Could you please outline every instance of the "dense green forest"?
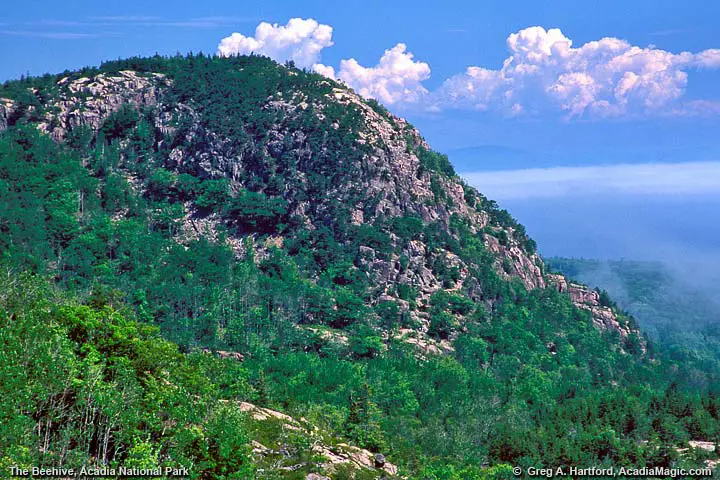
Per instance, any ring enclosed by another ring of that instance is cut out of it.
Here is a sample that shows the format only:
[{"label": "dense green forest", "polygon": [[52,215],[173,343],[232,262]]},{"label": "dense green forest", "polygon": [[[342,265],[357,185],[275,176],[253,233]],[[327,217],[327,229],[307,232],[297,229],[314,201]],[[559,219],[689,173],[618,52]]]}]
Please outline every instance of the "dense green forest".
[{"label": "dense green forest", "polygon": [[657,262],[621,260],[611,261],[555,257],[546,259],[547,266],[577,280],[606,291],[624,309],[632,313],[644,331],[670,356],[680,362],[701,364],[705,370],[716,370],[720,364],[720,306],[710,292],[686,282],[667,265]]},{"label": "dense green forest", "polygon": [[[487,214],[491,226],[478,233],[457,213],[447,223],[426,220],[415,214],[386,214],[358,224],[349,221],[355,203],[374,207],[381,200],[365,197],[363,185],[349,187],[338,197],[326,196],[339,184],[368,174],[365,112],[358,105],[327,102],[337,85],[320,76],[257,57],[188,57],[119,60],[94,69],[8,82],[0,88],[0,96],[16,103],[0,139],[0,340],[5,354],[0,357],[0,476],[12,465],[189,466],[192,478],[301,478],[314,471],[337,478],[379,478],[383,471],[326,467],[312,450],[316,437],[269,431],[238,408],[242,401],[278,410],[316,426],[325,443],[345,442],[385,455],[407,479],[513,478],[510,466],[700,466],[712,454],[688,447],[688,440],[720,442],[720,372],[709,362],[690,362],[633,334],[626,336],[594,326],[590,314],[553,287],[530,289],[497,269],[482,236],[491,233],[501,245],[515,242],[531,255],[536,246],[509,214],[471,188],[464,190],[469,212]],[[124,105],[110,113],[96,130],[82,124],[69,128],[60,142],[36,127],[54,113],[53,102],[68,81],[127,70],[169,78],[161,107]],[[452,263],[433,260],[431,271],[443,285],[425,301],[414,284],[398,282],[385,297],[363,258],[371,251],[376,261],[397,258],[402,270],[407,249],[419,243],[466,262],[468,274]],[[451,199],[442,182],[458,181],[446,157],[428,149],[407,130],[407,152],[420,160],[417,178],[426,178],[434,199],[421,207],[442,209]],[[268,463],[252,451],[252,441],[277,443],[298,468],[283,470],[284,462]],[[424,354],[397,334],[407,330],[422,331],[429,341],[452,345],[445,354]],[[188,221],[213,221],[215,235],[187,234]],[[277,138],[278,127],[303,132],[301,148]],[[222,168],[220,158],[242,158],[243,168],[230,177]],[[178,160],[173,150],[204,158],[210,167]],[[390,124],[405,128],[376,102],[367,104]],[[298,97],[310,107],[290,110],[282,99]],[[171,116],[172,130],[157,127],[159,114]],[[243,362],[212,353],[241,352]],[[427,328],[419,324],[417,312],[428,315]],[[306,217],[296,212],[307,201]]]}]

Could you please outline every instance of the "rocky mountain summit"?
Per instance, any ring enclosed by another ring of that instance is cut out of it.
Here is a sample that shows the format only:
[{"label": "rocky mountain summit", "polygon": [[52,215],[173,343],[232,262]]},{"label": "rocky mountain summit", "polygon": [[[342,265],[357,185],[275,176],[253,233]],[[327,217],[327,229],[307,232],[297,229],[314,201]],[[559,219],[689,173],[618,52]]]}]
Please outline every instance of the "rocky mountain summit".
[{"label": "rocky mountain summit", "polygon": [[[88,76],[77,74],[64,75],[50,87],[56,94],[50,99],[33,98],[26,104],[0,98],[0,130],[24,117],[34,119],[38,129],[60,143],[79,131],[92,138],[117,135],[123,129],[145,122],[151,148],[163,154],[163,170],[176,175],[186,173],[202,179],[227,181],[231,197],[250,189],[288,204],[284,219],[292,218],[292,223],[314,231],[321,225],[345,224],[341,228],[379,225],[383,232],[380,238],[361,240],[353,270],[366,277],[372,287],[371,303],[394,301],[426,332],[430,324],[430,299],[437,291],[460,292],[491,307],[496,300],[478,280],[476,272],[490,265],[501,279],[519,281],[528,291],[553,285],[591,315],[596,327],[617,331],[623,338],[636,329],[609,307],[599,305],[596,292],[546,272],[542,260],[521,225],[454,174],[447,158],[430,150],[422,135],[404,120],[393,115],[375,103],[367,101],[345,86],[321,77],[312,79],[319,92],[312,95],[300,89],[277,91],[255,103],[255,109],[266,117],[262,135],[252,132],[253,126],[238,126],[243,135],[232,138],[203,118],[202,107],[195,98],[185,98],[173,89],[173,81],[162,73],[119,68]],[[181,243],[197,237],[223,238],[240,255],[247,253],[247,245],[239,240],[248,236],[260,260],[269,247],[280,245],[296,233],[291,228],[283,232],[260,232],[242,228],[223,236],[231,220],[192,201],[184,201],[184,213],[176,240]],[[444,241],[458,242],[459,230],[481,240],[487,255],[475,258],[458,256]],[[148,183],[142,184],[133,168],[122,168],[123,174],[139,193],[147,195]],[[417,230],[422,225],[433,225],[438,237],[448,237],[435,244]],[[343,134],[341,155],[332,149],[338,146],[320,126]],[[415,298],[404,298],[398,291],[398,284],[416,290]],[[272,233],[260,242],[257,233]],[[318,168],[318,156],[327,162]]]}]

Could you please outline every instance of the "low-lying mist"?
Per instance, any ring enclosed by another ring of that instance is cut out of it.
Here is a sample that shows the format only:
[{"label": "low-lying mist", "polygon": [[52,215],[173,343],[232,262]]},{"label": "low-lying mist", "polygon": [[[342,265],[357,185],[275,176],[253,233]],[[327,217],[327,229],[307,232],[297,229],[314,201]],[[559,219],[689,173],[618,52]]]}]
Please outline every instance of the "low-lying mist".
[{"label": "low-lying mist", "polygon": [[720,197],[650,197],[646,196],[598,197],[507,200],[499,203],[514,215],[537,241],[541,254],[547,259],[550,266],[581,282],[606,290],[619,306],[632,314],[646,333],[653,339],[677,350],[680,357],[691,355],[720,362],[720,227],[715,219],[720,206]]},{"label": "low-lying mist", "polygon": [[[720,309],[720,225],[716,220],[720,205],[720,196],[664,197],[637,196],[611,197],[594,197],[541,199],[537,198],[500,201],[501,205],[526,226],[529,233],[536,239],[541,253],[546,257],[569,257],[602,260],[627,260],[653,262],[660,264],[665,275],[678,292],[691,290],[701,295]],[[610,286],[609,274],[598,265],[597,278],[605,278]],[[612,289],[620,296],[623,290],[617,286]]]}]

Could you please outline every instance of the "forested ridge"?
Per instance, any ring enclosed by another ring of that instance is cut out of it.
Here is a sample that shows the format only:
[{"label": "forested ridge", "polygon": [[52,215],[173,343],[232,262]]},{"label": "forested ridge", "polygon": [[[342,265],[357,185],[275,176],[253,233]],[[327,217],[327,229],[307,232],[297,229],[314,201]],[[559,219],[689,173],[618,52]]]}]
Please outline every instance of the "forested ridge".
[{"label": "forested ridge", "polygon": [[[633,319],[605,297],[586,309],[555,284],[522,226],[496,204],[457,178],[446,156],[433,151],[413,128],[378,105],[321,76],[255,56],[224,58],[190,55],[120,60],[80,71],[7,82],[0,89],[0,368],[0,475],[8,475],[8,466],[187,466],[193,478],[306,478],[311,472],[334,478],[380,478],[394,474],[380,468],[331,461],[319,447],[342,450],[345,443],[383,455],[398,468],[397,477],[427,479],[513,478],[512,466],[637,466],[698,467],[716,455],[689,447],[688,441],[720,441],[720,384],[714,364],[673,356],[641,335]],[[255,418],[242,407],[248,402],[302,419],[303,430]]]},{"label": "forested ridge", "polygon": [[570,277],[605,290],[607,294],[622,307],[634,315],[643,329],[665,353],[683,364],[696,363],[706,370],[716,370],[720,361],[720,310],[712,290],[715,283],[700,284],[689,282],[668,265],[660,262],[619,260],[604,261],[591,259],[553,257],[546,260],[548,267]]}]

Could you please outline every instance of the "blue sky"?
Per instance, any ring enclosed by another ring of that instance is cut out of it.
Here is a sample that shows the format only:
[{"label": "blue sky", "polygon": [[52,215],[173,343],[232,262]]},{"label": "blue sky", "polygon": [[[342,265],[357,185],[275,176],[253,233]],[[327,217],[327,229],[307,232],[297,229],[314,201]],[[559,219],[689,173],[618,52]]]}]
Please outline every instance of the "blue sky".
[{"label": "blue sky", "polygon": [[[237,53],[256,51],[340,78],[365,95],[375,97],[416,125],[436,149],[449,154],[459,172],[526,223],[545,253],[596,256],[631,256],[651,252],[656,258],[692,248],[720,252],[716,234],[707,219],[708,205],[720,205],[720,34],[717,29],[720,3],[704,1],[586,1],[444,2],[228,1],[204,2],[128,1],[112,4],[93,1],[55,2],[26,0],[5,8],[0,24],[0,80],[69,69],[120,57],[193,51]],[[642,230],[643,243],[667,234],[661,249],[630,248],[642,234],[630,232]]]}]

